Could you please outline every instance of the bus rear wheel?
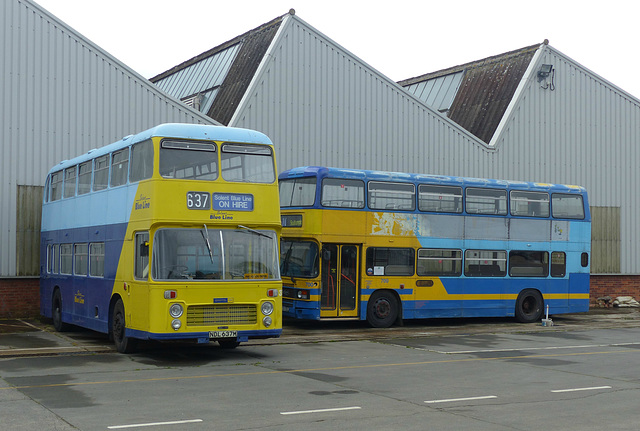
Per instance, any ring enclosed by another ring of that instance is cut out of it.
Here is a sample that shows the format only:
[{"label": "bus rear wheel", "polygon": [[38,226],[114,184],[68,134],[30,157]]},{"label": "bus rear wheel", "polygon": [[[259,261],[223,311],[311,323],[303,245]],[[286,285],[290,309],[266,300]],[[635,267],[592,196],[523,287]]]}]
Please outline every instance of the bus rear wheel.
[{"label": "bus rear wheel", "polygon": [[386,328],[391,326],[396,321],[398,314],[398,304],[396,298],[391,292],[385,291],[381,291],[373,294],[370,298],[367,304],[367,321],[372,327],[379,328]]},{"label": "bus rear wheel", "polygon": [[532,289],[525,289],[518,296],[516,303],[515,316],[517,321],[523,323],[532,323],[541,319],[543,312],[543,297],[539,291]]},{"label": "bus rear wheel", "polygon": [[62,321],[62,300],[60,290],[56,289],[53,295],[52,302],[52,316],[54,329],[58,332],[64,332],[69,330],[69,325]]},{"label": "bus rear wheel", "polygon": [[112,322],[112,327],[111,329],[115,346],[118,352],[123,353],[131,353],[135,351],[137,347],[137,340],[126,336],[125,334],[126,328],[125,312],[124,305],[121,299],[118,299],[113,309]]}]

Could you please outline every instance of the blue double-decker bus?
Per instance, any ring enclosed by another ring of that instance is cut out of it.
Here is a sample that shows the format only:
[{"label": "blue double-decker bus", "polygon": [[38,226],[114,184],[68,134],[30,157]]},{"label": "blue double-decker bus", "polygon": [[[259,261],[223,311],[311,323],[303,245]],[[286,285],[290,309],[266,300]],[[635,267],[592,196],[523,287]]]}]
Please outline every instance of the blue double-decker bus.
[{"label": "blue double-decker bus", "polygon": [[583,312],[589,309],[589,286],[591,227],[587,191],[579,186],[319,167],[300,167],[283,172],[279,177],[282,230],[280,262],[284,288],[283,315],[294,318],[319,320],[344,319],[367,320],[373,327],[387,327],[402,319],[426,318],[515,316],[520,322],[533,322],[540,319],[547,306],[550,314]]}]

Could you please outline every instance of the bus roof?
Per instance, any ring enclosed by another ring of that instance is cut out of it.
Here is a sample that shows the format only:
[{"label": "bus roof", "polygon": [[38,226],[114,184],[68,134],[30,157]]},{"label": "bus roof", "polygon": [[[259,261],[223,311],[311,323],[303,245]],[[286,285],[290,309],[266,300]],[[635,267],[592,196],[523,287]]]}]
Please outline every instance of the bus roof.
[{"label": "bus roof", "polygon": [[97,149],[93,149],[84,154],[71,159],[62,161],[51,168],[49,173],[57,171],[75,165],[128,146],[134,143],[140,142],[155,137],[170,137],[182,139],[205,140],[213,140],[217,141],[272,145],[271,140],[264,134],[254,130],[221,126],[198,124],[176,123],[165,123],[144,131],[140,132],[135,135],[129,135],[116,142],[104,146]]},{"label": "bus roof", "polygon": [[552,184],[532,182],[514,181],[438,175],[404,173],[370,170],[349,169],[315,166],[305,166],[290,169],[283,172],[279,175],[279,180],[307,177],[355,179],[366,181],[407,182],[422,184],[453,185],[465,187],[489,187],[507,189],[539,191],[549,191],[573,193],[586,193],[586,189],[580,186]]}]

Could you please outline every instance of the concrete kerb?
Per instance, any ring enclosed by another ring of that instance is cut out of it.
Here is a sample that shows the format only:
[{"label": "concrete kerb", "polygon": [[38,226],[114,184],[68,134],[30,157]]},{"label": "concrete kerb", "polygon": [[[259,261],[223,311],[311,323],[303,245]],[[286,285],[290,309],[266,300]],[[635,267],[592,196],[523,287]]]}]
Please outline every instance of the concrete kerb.
[{"label": "concrete kerb", "polygon": [[56,332],[50,323],[45,322],[34,319],[13,319],[11,320],[0,320],[0,358],[61,355],[67,354],[111,352],[115,350],[109,343],[106,337],[102,337],[98,334],[80,329],[76,331],[72,330],[69,334]]}]

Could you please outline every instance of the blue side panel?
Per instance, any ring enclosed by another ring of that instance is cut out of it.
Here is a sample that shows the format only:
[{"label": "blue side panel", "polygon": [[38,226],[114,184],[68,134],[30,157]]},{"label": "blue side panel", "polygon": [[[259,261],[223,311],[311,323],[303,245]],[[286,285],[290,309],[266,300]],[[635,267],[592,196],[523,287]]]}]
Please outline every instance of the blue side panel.
[{"label": "blue side panel", "polygon": [[[544,305],[549,307],[549,314],[558,314],[589,311],[589,273],[573,273],[567,276],[555,278],[502,277],[488,278],[470,278],[462,276],[455,278],[440,278],[448,294],[453,295],[452,299],[428,300],[414,300],[414,289],[401,289],[395,290],[402,300],[402,319],[450,318],[459,317],[514,317],[517,294],[526,289],[538,290],[543,295]],[[321,320],[318,301],[302,301],[285,298],[283,302],[283,316],[299,319]],[[359,319],[366,320],[367,301],[361,302]],[[375,289],[362,289],[361,294],[367,296],[373,293]],[[584,298],[569,299],[570,295],[581,294]],[[428,288],[417,287],[415,290]],[[418,297],[420,292],[415,292]]]},{"label": "blue side panel", "polygon": [[588,297],[590,285],[590,275],[587,273],[576,273],[570,274],[569,281],[569,290],[570,294],[586,294],[588,298],[582,299],[573,299],[569,301],[568,310],[567,312],[573,313],[574,312],[585,312],[589,310],[589,301]]},{"label": "blue side panel", "polygon": [[41,271],[40,287],[41,303],[41,314],[46,317],[52,317],[52,298],[54,289],[59,286],[63,305],[62,321],[101,332],[108,333],[108,320],[109,304],[125,235],[127,227],[126,222],[115,225],[70,229],[62,231],[42,231],[41,236],[41,262],[46,262],[46,249],[48,244],[81,243],[104,242],[105,248],[104,277],[76,276],[61,274],[51,274]]}]

